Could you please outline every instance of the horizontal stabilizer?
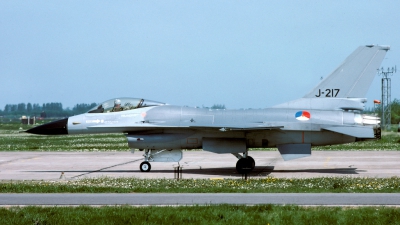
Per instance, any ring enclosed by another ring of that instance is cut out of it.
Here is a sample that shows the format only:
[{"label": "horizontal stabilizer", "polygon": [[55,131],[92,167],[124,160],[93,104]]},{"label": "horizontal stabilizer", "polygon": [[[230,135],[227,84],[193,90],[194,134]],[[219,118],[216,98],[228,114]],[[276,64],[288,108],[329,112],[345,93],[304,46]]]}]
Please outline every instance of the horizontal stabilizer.
[{"label": "horizontal stabilizer", "polygon": [[299,158],[307,157],[311,155],[311,144],[282,144],[284,145],[279,145],[277,146],[280,153],[282,157],[285,161],[287,161]]},{"label": "horizontal stabilizer", "polygon": [[323,129],[339,133],[358,138],[374,138],[374,132],[372,127],[364,126],[356,126],[358,127],[352,126],[332,126],[334,127],[329,127],[323,128]]}]

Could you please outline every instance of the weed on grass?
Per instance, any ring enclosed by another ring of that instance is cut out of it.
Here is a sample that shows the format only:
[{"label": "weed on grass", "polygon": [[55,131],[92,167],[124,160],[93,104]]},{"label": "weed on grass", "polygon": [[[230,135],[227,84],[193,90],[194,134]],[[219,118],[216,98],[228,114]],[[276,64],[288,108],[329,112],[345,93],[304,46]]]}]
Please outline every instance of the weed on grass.
[{"label": "weed on grass", "polygon": [[247,180],[233,179],[217,180],[195,179],[184,179],[180,180],[168,179],[152,179],[120,178],[103,177],[99,178],[90,178],[56,181],[9,181],[0,183],[0,192],[3,193],[136,193],[239,193],[396,193],[400,192],[400,178],[396,177],[388,178],[363,178],[341,177],[332,177],[293,179],[268,177],[264,179],[251,179]]}]

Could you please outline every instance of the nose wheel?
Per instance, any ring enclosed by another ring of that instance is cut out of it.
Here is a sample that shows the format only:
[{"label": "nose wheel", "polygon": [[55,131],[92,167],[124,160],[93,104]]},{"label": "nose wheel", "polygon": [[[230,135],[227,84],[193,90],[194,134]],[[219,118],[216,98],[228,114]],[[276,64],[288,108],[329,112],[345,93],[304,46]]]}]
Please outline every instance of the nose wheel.
[{"label": "nose wheel", "polygon": [[151,164],[149,162],[145,161],[140,164],[140,168],[141,172],[149,172],[151,169]]}]

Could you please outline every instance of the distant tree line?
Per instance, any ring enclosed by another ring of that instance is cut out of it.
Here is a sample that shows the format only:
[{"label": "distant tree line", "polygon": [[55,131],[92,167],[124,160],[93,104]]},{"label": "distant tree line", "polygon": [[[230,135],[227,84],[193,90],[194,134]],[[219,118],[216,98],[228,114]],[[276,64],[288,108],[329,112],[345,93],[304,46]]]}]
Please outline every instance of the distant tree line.
[{"label": "distant tree line", "polygon": [[398,124],[400,121],[400,100],[398,99],[394,99],[394,101],[392,101],[391,106],[391,123],[394,124]]},{"label": "distant tree line", "polygon": [[213,104],[215,105],[211,106],[211,109],[226,109],[225,105],[223,104]]},{"label": "distant tree line", "polygon": [[202,108],[211,109],[226,109],[225,105],[223,104],[215,104],[210,107],[204,106],[203,104]]},{"label": "distant tree line", "polygon": [[24,115],[28,116],[45,117],[65,117],[80,114],[86,112],[97,105],[97,103],[85,104],[87,103],[76,104],[72,109],[68,108],[64,109],[61,103],[54,102],[50,103],[44,103],[41,105],[36,103],[34,104],[29,103],[9,104],[5,105],[4,110],[0,110],[0,115],[5,116],[19,116]]},{"label": "distant tree line", "polygon": [[[400,100],[398,99],[394,99],[391,103],[390,105],[391,109],[391,123],[394,124],[398,124],[400,121]],[[376,108],[368,108],[362,113],[371,114],[375,114],[379,116],[380,117],[382,117],[382,106],[383,105],[380,104],[376,105]]]}]

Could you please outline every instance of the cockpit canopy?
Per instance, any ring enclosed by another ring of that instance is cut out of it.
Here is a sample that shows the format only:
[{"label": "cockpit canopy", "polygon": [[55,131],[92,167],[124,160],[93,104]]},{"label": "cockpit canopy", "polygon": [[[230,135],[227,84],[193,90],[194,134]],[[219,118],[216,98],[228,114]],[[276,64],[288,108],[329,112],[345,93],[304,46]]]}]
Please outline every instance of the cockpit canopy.
[{"label": "cockpit canopy", "polygon": [[107,113],[124,111],[129,110],[146,107],[155,106],[165,105],[165,103],[158,102],[139,98],[114,98],[116,99],[111,99],[106,101],[95,107],[89,110],[88,113]]}]

